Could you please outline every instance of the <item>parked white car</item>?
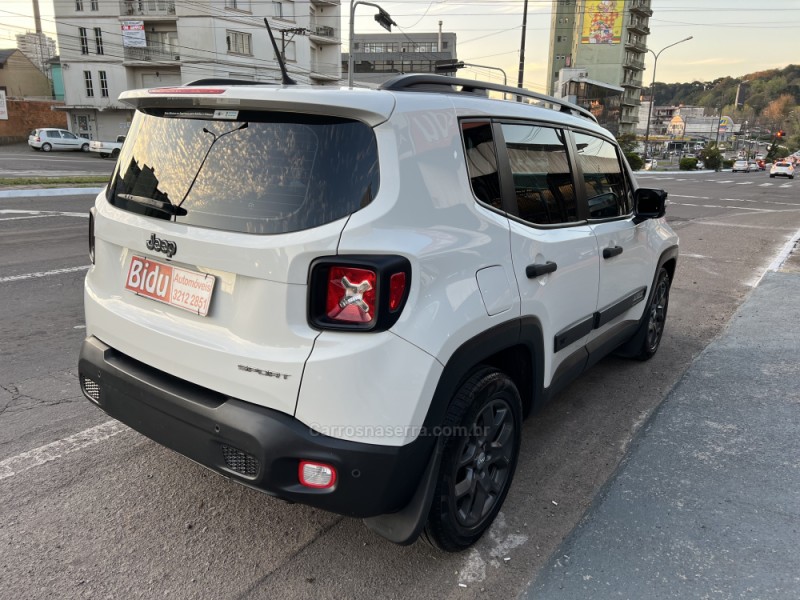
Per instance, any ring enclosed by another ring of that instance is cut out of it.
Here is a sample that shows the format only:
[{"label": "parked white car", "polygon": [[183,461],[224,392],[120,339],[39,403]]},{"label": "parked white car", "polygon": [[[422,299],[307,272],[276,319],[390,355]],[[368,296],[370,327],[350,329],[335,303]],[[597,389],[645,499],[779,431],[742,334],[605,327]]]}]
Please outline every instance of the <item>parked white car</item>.
[{"label": "parked white car", "polygon": [[91,142],[89,150],[98,154],[102,158],[106,158],[110,156],[116,158],[119,154],[126,137],[125,135],[118,135],[115,142],[95,140]]},{"label": "parked white car", "polygon": [[80,151],[87,152],[90,147],[91,140],[76,135],[68,130],[53,128],[39,128],[31,131],[28,140],[28,144],[31,148],[45,152],[65,150]]},{"label": "parked white car", "polygon": [[[233,480],[278,497],[365,520],[367,526],[395,543],[410,543],[421,534],[444,551],[460,551],[477,541],[497,516],[512,483],[520,450],[523,420],[589,367],[617,370],[618,362],[596,363],[611,352],[645,361],[656,353],[662,340],[678,253],[678,239],[665,220],[666,191],[639,187],[617,141],[585,108],[519,88],[435,75],[404,75],[369,90],[297,85],[227,85],[215,79],[175,89],[126,91],[119,99],[137,110],[108,186],[96,199],[89,218],[89,269],[85,283],[86,332],[78,367],[82,393],[103,411],[156,441]],[[488,91],[533,100],[546,106],[488,98]]]}]

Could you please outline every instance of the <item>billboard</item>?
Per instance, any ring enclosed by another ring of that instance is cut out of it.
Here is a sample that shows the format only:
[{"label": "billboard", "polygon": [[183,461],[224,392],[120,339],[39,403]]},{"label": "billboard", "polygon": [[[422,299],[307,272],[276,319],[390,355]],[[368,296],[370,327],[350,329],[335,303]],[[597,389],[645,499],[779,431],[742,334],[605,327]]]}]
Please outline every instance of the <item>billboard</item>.
[{"label": "billboard", "polygon": [[0,120],[8,120],[8,116],[6,100],[6,94],[4,90],[0,90]]},{"label": "billboard", "polygon": [[584,11],[581,44],[620,44],[624,14],[624,0],[586,0]]}]

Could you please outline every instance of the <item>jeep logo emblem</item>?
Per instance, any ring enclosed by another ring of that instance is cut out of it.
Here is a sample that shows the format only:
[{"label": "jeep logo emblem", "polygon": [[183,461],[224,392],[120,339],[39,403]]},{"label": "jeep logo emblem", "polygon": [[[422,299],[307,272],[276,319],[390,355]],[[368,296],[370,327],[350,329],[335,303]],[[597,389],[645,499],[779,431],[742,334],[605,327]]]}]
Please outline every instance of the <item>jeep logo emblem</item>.
[{"label": "jeep logo emblem", "polygon": [[175,242],[156,238],[155,234],[151,234],[150,238],[146,243],[147,249],[166,254],[169,259],[177,253],[177,246]]}]

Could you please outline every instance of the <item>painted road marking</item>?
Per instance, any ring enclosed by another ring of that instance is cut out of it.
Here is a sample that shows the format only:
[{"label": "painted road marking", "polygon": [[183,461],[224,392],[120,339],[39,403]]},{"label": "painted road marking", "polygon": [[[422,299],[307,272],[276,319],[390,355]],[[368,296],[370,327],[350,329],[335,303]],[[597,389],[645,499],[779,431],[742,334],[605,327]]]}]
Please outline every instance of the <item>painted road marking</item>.
[{"label": "painted road marking", "polygon": [[9,276],[0,278],[0,283],[3,283],[31,279],[76,272],[90,269],[90,265],[85,265],[83,266],[73,267],[53,270]]},{"label": "painted road marking", "polygon": [[36,467],[58,459],[62,457],[103,441],[122,432],[129,431],[128,427],[117,421],[111,420],[103,423],[70,436],[6,459],[0,462],[0,480],[15,476]]}]

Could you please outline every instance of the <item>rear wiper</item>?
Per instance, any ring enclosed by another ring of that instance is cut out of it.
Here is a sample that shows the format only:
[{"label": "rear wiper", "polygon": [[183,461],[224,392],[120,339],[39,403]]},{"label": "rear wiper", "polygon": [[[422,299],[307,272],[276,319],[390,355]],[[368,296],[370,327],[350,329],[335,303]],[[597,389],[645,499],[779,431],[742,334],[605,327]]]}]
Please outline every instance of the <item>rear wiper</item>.
[{"label": "rear wiper", "polygon": [[119,193],[115,195],[121,199],[142,205],[171,216],[183,216],[187,214],[187,210],[180,206],[172,205],[169,201],[153,199],[148,197],[123,193]]}]

